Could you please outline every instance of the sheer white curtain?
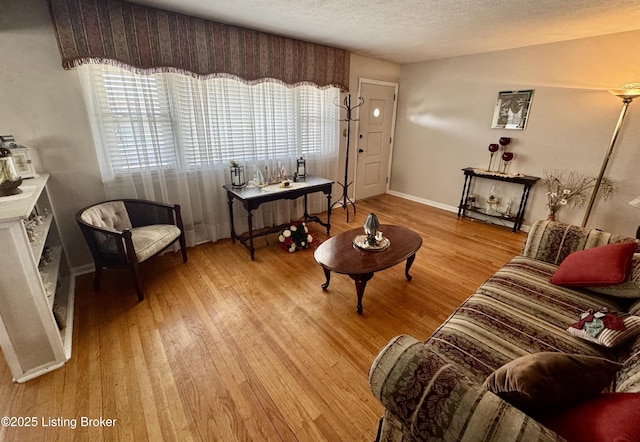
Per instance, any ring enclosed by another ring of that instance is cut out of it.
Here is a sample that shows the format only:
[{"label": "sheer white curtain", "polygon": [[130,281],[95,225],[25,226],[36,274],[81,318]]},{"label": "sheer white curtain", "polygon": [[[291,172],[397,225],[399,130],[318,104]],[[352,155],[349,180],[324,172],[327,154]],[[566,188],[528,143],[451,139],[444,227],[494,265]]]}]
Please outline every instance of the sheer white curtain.
[{"label": "sheer white curtain", "polygon": [[[308,173],[335,180],[339,140],[339,108],[333,103],[339,100],[339,89],[333,88],[321,89],[306,85],[292,87],[273,81],[249,85],[237,80],[225,78],[200,79],[177,73],[136,74],[114,66],[94,64],[86,64],[78,67],[92,128],[107,198],[141,198],[181,205],[188,243],[192,245],[231,236],[226,193],[222,186],[230,183],[229,160],[235,160],[244,166],[249,181],[257,169],[283,167],[292,172],[297,158],[305,156]],[[254,228],[284,223],[303,216],[302,201],[280,201],[262,205],[254,214]],[[318,213],[327,209],[326,197],[321,194],[309,195],[309,213]],[[235,208],[236,231],[247,231],[246,214],[237,202]]]}]

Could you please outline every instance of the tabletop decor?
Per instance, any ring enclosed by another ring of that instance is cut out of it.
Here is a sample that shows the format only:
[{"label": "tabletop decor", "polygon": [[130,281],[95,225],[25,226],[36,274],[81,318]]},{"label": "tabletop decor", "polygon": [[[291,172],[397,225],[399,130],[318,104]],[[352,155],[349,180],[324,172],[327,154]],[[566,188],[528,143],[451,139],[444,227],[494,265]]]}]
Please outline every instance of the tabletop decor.
[{"label": "tabletop decor", "polygon": [[246,184],[245,176],[244,167],[234,160],[231,160],[229,163],[231,179],[231,183],[233,187],[244,187]]},{"label": "tabletop decor", "polygon": [[300,221],[296,221],[282,230],[279,235],[278,239],[281,244],[282,249],[291,253],[300,250],[308,248],[313,241],[313,237],[309,232],[305,222]]},{"label": "tabletop decor", "polygon": [[370,213],[367,218],[364,225],[364,235],[357,235],[353,240],[354,245],[360,248],[369,250],[380,251],[389,247],[390,241],[384,237],[382,232],[378,230],[380,224],[375,213]]},{"label": "tabletop decor", "polygon": [[[593,188],[596,182],[596,178],[588,177],[573,171],[558,169],[551,169],[549,170],[544,170],[544,181],[547,188],[547,207],[549,211],[548,218],[554,221],[558,211],[563,207],[580,207],[585,203],[590,190]],[[612,181],[607,178],[603,178],[600,187],[600,194],[603,199],[608,199],[614,191],[614,186]]]},{"label": "tabletop decor", "polygon": [[488,149],[490,152],[490,157],[489,166],[487,169],[488,173],[492,171],[492,164],[494,155],[499,149],[499,145],[496,143],[491,143],[493,144],[489,144]]},{"label": "tabletop decor", "polygon": [[[379,229],[380,224],[375,213],[370,213],[367,218],[364,225],[364,231],[367,238],[367,242],[371,245],[375,245],[378,237],[381,237],[381,232],[378,232],[378,227]],[[377,234],[380,233],[380,235]]]},{"label": "tabletop decor", "polygon": [[22,192],[18,187],[22,184],[22,180],[18,175],[12,159],[12,154],[9,149],[2,147],[0,150],[0,196],[9,196],[18,194]]}]

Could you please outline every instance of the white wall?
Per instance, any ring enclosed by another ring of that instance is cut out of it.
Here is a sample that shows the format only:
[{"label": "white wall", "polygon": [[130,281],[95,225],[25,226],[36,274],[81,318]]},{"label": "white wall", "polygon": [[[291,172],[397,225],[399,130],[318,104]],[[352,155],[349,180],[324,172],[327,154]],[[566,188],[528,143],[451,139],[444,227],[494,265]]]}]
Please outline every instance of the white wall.
[{"label": "white wall", "polygon": [[[565,168],[593,176],[597,176],[622,106],[621,100],[605,91],[640,79],[640,31],[607,36],[402,66],[400,80],[398,116],[391,182],[391,191],[442,205],[458,207],[463,183],[462,167],[487,168],[489,160],[488,145],[504,135],[514,139],[510,148],[516,155],[510,170],[541,177],[544,169]],[[626,204],[640,194],[637,168],[640,163],[640,99],[630,106],[606,175],[615,181],[618,190],[610,201],[596,203],[589,222],[590,226],[633,236],[640,221],[640,211]],[[535,89],[527,128],[523,130],[490,129],[498,91]],[[541,182],[533,188],[525,224],[547,216],[545,186]],[[559,220],[581,224],[585,208],[559,211]],[[500,185],[502,197],[519,196],[520,188]]]},{"label": "white wall", "polygon": [[72,266],[91,263],[91,257],[75,220],[77,210],[96,201],[105,200],[88,120],[79,82],[76,71],[63,71],[61,61],[48,10],[47,2],[43,0],[23,0],[19,2],[3,2],[0,18],[0,133],[14,135],[17,142],[33,148],[40,158],[41,170],[50,173],[50,190],[67,252]]}]

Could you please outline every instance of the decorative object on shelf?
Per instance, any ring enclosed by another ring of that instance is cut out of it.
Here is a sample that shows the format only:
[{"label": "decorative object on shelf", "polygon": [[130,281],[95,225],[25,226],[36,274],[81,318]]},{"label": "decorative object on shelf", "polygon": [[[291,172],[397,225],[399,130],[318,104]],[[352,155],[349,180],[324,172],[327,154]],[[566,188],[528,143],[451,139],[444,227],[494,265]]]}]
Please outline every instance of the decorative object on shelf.
[{"label": "decorative object on shelf", "polygon": [[487,171],[490,172],[492,171],[492,163],[495,152],[497,152],[499,149],[499,145],[495,143],[491,143],[493,144],[489,144],[488,149],[490,152],[490,160],[489,165]]},{"label": "decorative object on shelf", "polygon": [[281,244],[282,249],[292,253],[304,249],[309,248],[313,241],[313,237],[309,232],[305,222],[300,221],[296,221],[282,230],[279,235],[278,239]]},{"label": "decorative object on shelf", "polygon": [[12,154],[10,150],[0,146],[0,196],[9,196],[18,194],[23,191],[18,188],[22,183],[22,179],[18,175],[12,158]]},{"label": "decorative object on shelf", "polygon": [[246,184],[244,169],[245,168],[234,160],[231,160],[229,164],[230,167],[231,183],[233,187],[244,187]]},{"label": "decorative object on shelf", "polygon": [[503,213],[504,216],[508,218],[510,218],[512,215],[512,209],[514,202],[513,198],[509,198],[508,202],[507,202],[505,210]]},{"label": "decorative object on shelf", "polygon": [[513,129],[525,130],[527,122],[533,94],[533,90],[523,90],[521,91],[503,91],[499,92],[494,112],[492,124],[492,128]]},{"label": "decorative object on shelf", "polygon": [[[596,184],[596,178],[590,177],[571,171],[560,169],[552,169],[548,170],[544,170],[544,181],[547,188],[547,208],[549,212],[549,219],[555,220],[557,212],[564,207],[580,207],[586,202],[587,194]],[[608,199],[614,191],[614,186],[612,181],[607,178],[601,178],[600,189],[600,193],[603,199]]]},{"label": "decorative object on shelf", "polygon": [[593,188],[581,226],[585,227],[587,223],[600,187],[604,180],[604,174],[611,156],[629,104],[636,98],[640,96],[640,83],[631,83],[623,85],[620,89],[609,90],[610,93],[622,99],[623,105],[606,154],[603,160],[599,174],[595,181]]},{"label": "decorative object on shelf", "polygon": [[501,146],[504,148],[510,144],[512,140],[510,137],[500,137],[499,142],[500,146]]},{"label": "decorative object on shelf", "polygon": [[469,194],[467,197],[467,206],[470,208],[475,208],[477,198],[475,194]]},{"label": "decorative object on shelf", "polygon": [[35,170],[34,163],[31,158],[32,154],[30,148],[26,147],[20,147],[11,149],[12,156],[15,167],[17,172],[22,179],[33,178],[38,176],[38,174]]},{"label": "decorative object on shelf", "polygon": [[342,196],[332,204],[331,208],[337,204],[341,204],[346,211],[346,221],[349,222],[349,218],[348,203],[352,206],[355,214],[356,210],[355,202],[348,197],[348,187],[352,183],[348,181],[349,163],[350,137],[350,127],[352,121],[359,121],[352,118],[352,111],[360,107],[364,104],[364,97],[358,97],[358,104],[354,106],[351,105],[351,94],[348,94],[343,101],[344,105],[340,105],[336,102],[335,104],[346,111],[346,118],[339,121],[343,121],[347,122],[346,144],[345,155],[345,172],[344,183],[336,183],[342,187]]},{"label": "decorative object on shelf", "polygon": [[0,147],[6,148],[9,149],[17,148],[18,144],[16,143],[13,135],[0,135]]},{"label": "decorative object on shelf", "polygon": [[296,160],[296,167],[297,177],[302,178],[304,178],[306,174],[306,160],[302,157],[300,157],[300,158]]},{"label": "decorative object on shelf", "polygon": [[257,186],[261,187],[266,185],[268,183],[266,183],[264,175],[262,173],[259,168],[256,168],[256,173],[254,179],[254,184]]},{"label": "decorative object on shelf", "polygon": [[501,173],[506,174],[507,174],[508,166],[509,165],[511,160],[513,160],[514,156],[514,154],[515,153],[506,151],[501,154],[502,164]]},{"label": "decorative object on shelf", "polygon": [[501,202],[500,197],[497,190],[495,185],[490,188],[490,195],[487,201],[487,214],[493,215],[497,215],[499,213],[497,208]]}]

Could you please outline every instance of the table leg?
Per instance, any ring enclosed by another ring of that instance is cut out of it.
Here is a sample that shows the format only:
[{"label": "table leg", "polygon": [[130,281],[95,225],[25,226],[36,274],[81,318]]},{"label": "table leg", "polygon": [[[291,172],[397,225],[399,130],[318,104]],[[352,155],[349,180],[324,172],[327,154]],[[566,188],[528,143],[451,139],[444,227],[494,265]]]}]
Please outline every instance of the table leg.
[{"label": "table leg", "polygon": [[326,291],[330,283],[330,270],[323,268],[326,280],[326,282],[321,286],[324,291]]},{"label": "table leg", "polygon": [[409,271],[415,259],[415,254],[413,254],[407,259],[406,264],[405,271],[405,275],[407,280],[410,281],[412,280],[412,276],[409,273]]},{"label": "table leg", "polygon": [[330,232],[331,222],[330,224],[331,210],[331,192],[327,193],[328,206],[327,217],[327,227],[326,225],[327,232],[327,236],[329,236]]},{"label": "table leg", "polygon": [[367,282],[373,277],[374,273],[366,273],[368,274],[354,275],[349,275],[355,282],[358,302],[356,311],[361,316],[363,309],[362,304],[362,300],[366,286]]},{"label": "table leg", "polygon": [[248,231],[249,237],[249,247],[250,255],[252,262],[254,259],[254,254],[255,250],[253,240],[252,218],[252,215],[251,210],[247,210]]},{"label": "table leg", "polygon": [[228,203],[230,220],[231,230],[231,234],[232,244],[234,244],[235,243],[236,235],[234,227],[233,206],[233,198],[231,193],[227,191]]}]

